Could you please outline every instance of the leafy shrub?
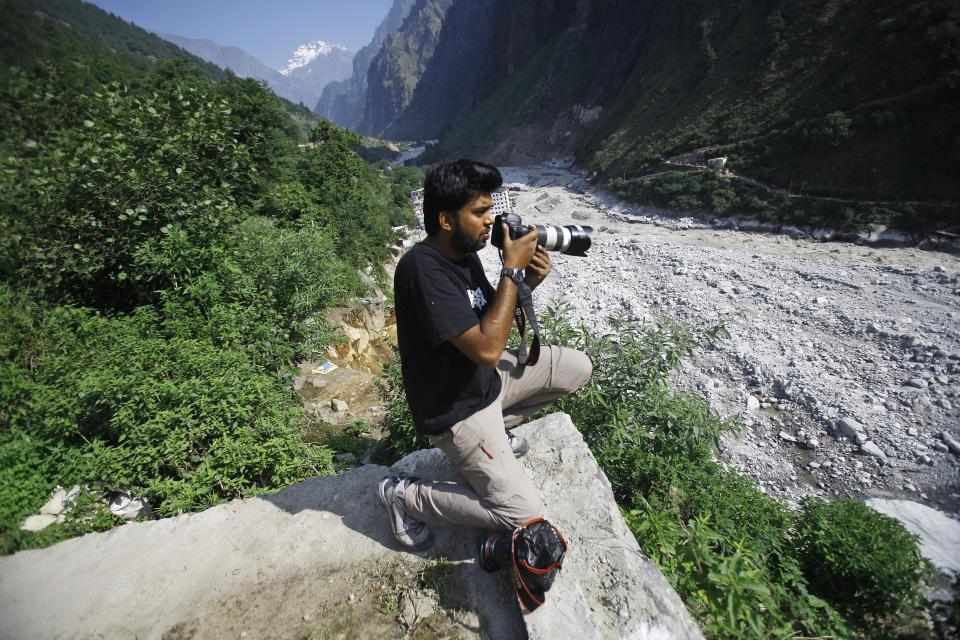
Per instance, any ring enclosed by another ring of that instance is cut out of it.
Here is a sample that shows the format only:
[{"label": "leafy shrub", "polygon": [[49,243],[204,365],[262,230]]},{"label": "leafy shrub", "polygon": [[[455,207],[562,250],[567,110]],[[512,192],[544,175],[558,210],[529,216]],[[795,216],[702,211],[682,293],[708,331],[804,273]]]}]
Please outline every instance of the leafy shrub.
[{"label": "leafy shrub", "polygon": [[378,448],[376,456],[381,463],[388,464],[413,451],[432,446],[424,435],[419,432],[414,425],[404,391],[401,366],[398,348],[393,346],[394,356],[384,367],[376,381],[376,385],[385,401],[385,427],[387,436]]},{"label": "leafy shrub", "polygon": [[16,529],[23,517],[37,510],[55,484],[123,487],[147,498],[161,516],[280,488],[310,475],[332,472],[330,449],[305,444],[304,416],[290,387],[288,365],[325,349],[337,336],[321,319],[325,309],[368,291],[356,268],[371,265],[381,278],[392,235],[389,221],[406,215],[395,196],[418,172],[381,173],[364,164],[353,150],[354,134],[323,123],[314,134],[315,148],[305,153],[296,148],[297,127],[261,83],[233,78],[214,84],[180,61],[159,63],[148,73],[128,68],[127,83],[93,81],[111,66],[97,66],[97,74],[78,73],[70,60],[0,77],[0,421],[0,552],[38,546],[117,523],[97,510],[34,535]]},{"label": "leafy shrub", "polygon": [[417,221],[410,204],[410,193],[423,187],[424,175],[422,170],[414,166],[394,166],[387,169],[391,184],[390,225],[395,226],[405,225],[410,226],[415,226]]},{"label": "leafy shrub", "polygon": [[0,263],[11,271],[4,276],[39,288],[54,301],[66,296],[76,301],[125,308],[149,298],[148,292],[172,286],[170,271],[152,272],[142,254],[151,250],[150,240],[174,230],[196,249],[189,255],[198,262],[187,265],[194,272],[209,267],[211,255],[203,249],[217,243],[238,216],[234,185],[252,181],[257,172],[248,147],[238,142],[229,104],[208,85],[182,86],[167,93],[135,93],[118,84],[104,85],[92,93],[69,94],[54,73],[43,79],[14,74],[0,101],[10,111],[3,118],[18,125],[4,135],[8,153],[4,154],[0,174],[0,205],[5,211]]},{"label": "leafy shrub", "polygon": [[311,134],[311,142],[314,146],[306,150],[298,164],[297,175],[300,182],[316,195],[317,201],[330,214],[330,227],[336,231],[336,248],[340,255],[348,256],[358,268],[373,265],[377,269],[389,258],[389,245],[394,236],[390,228],[389,211],[389,189],[384,189],[376,169],[366,164],[355,150],[361,143],[360,137],[355,133],[336,127],[326,121],[319,121]]},{"label": "leafy shrub", "polygon": [[336,233],[332,228],[307,221],[294,230],[283,229],[264,218],[250,218],[236,228],[233,238],[231,259],[223,263],[219,272],[231,296],[250,303],[256,300],[274,310],[276,315],[275,326],[282,327],[296,348],[295,357],[313,356],[325,349],[333,340],[334,334],[322,321],[321,312],[328,307],[344,304],[352,297],[364,294],[368,289],[351,263],[339,257],[335,249]]},{"label": "leafy shrub", "polygon": [[812,591],[828,599],[847,615],[860,622],[870,617],[885,619],[916,605],[921,599],[919,585],[927,570],[927,563],[919,553],[918,538],[909,532],[897,521],[873,510],[861,503],[849,500],[827,502],[817,499],[806,499],[802,506],[802,513],[797,523],[796,548],[799,560]]},{"label": "leafy shrub", "polygon": [[832,146],[839,146],[845,138],[849,138],[852,134],[851,127],[852,121],[844,112],[839,110],[828,113],[815,130],[815,135]]},{"label": "leafy shrub", "polygon": [[310,221],[315,224],[325,224],[329,222],[329,213],[317,203],[316,196],[299,182],[281,182],[273,185],[266,191],[260,203],[260,214],[275,220],[280,224],[294,223],[302,219]]},{"label": "leafy shrub", "polygon": [[[18,327],[4,334],[3,382],[16,381],[9,393],[23,400],[4,416],[4,428],[0,434],[0,472],[4,480],[0,508],[4,529],[13,529],[22,517],[37,510],[55,484],[68,485],[100,481],[110,487],[127,487],[148,499],[160,516],[203,508],[230,498],[255,495],[332,469],[329,449],[304,445],[301,440],[302,411],[289,388],[254,364],[242,350],[220,348],[207,340],[170,335],[155,309],[143,307],[128,315],[110,318],[86,309],[60,307],[44,313],[5,288],[2,325]],[[36,318],[31,326],[23,322],[24,317]]]},{"label": "leafy shrub", "polygon": [[708,513],[684,521],[674,509],[661,510],[646,505],[624,513],[625,519],[645,552],[651,556],[680,595],[695,618],[699,620],[708,637],[729,638],[752,638],[789,637],[804,629],[808,634],[836,638],[853,637],[841,617],[823,600],[807,593],[799,569],[785,571],[774,567],[746,544],[748,539],[730,538],[713,526],[712,518]]}]

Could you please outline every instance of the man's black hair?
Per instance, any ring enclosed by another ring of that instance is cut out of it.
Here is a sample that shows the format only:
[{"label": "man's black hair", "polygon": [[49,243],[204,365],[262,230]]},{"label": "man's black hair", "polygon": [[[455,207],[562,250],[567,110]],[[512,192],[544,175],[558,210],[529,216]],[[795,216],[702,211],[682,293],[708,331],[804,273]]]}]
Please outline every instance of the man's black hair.
[{"label": "man's black hair", "polygon": [[502,177],[497,167],[467,159],[460,160],[440,162],[430,167],[425,176],[423,205],[424,225],[427,235],[433,235],[439,231],[439,214],[444,211],[456,213],[480,194],[490,194],[502,185]]}]

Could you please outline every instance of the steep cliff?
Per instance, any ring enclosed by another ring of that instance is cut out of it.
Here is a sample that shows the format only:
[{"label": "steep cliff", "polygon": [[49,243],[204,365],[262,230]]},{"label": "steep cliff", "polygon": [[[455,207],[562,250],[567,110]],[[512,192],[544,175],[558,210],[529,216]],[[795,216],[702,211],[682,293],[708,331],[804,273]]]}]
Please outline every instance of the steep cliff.
[{"label": "steep cliff", "polygon": [[353,60],[351,76],[344,80],[328,84],[324,89],[319,101],[314,109],[315,113],[347,128],[356,129],[362,114],[367,87],[367,73],[371,62],[382,46],[388,35],[398,30],[417,0],[395,0],[389,12],[378,26],[370,43],[358,51]]},{"label": "steep cliff", "polygon": [[395,139],[436,139],[446,126],[465,111],[473,107],[477,101],[475,95],[479,73],[483,71],[490,52],[489,41],[496,16],[497,0],[461,0],[454,3],[448,12],[432,60],[417,83],[409,105],[385,128],[384,137]]},{"label": "steep cliff", "polygon": [[637,175],[659,165],[662,159],[697,147],[724,144],[718,155],[729,155],[737,170],[791,191],[853,198],[939,200],[960,198],[960,184],[950,176],[960,175],[960,117],[955,107],[960,93],[960,4],[946,0],[886,0],[872,3],[808,0],[801,2],[769,2],[759,6],[747,2],[695,3],[690,7],[666,6],[652,14],[648,38],[621,90],[579,142],[578,156],[603,176]]},{"label": "steep cliff", "polygon": [[[516,3],[500,3],[498,18],[490,42],[490,60],[479,74],[475,94],[483,98],[452,127],[441,142],[456,155],[480,153],[490,161],[501,163],[529,162],[572,153],[579,132],[597,116],[597,106],[611,100],[622,85],[637,57],[646,33],[644,27],[656,5],[651,2],[548,0],[529,0]],[[447,151],[442,146],[433,153],[442,154]]]},{"label": "steep cliff", "polygon": [[367,79],[367,92],[363,113],[357,131],[378,137],[409,104],[421,76],[433,57],[446,14],[454,0],[418,0],[400,29],[388,35],[382,47],[370,64]]}]

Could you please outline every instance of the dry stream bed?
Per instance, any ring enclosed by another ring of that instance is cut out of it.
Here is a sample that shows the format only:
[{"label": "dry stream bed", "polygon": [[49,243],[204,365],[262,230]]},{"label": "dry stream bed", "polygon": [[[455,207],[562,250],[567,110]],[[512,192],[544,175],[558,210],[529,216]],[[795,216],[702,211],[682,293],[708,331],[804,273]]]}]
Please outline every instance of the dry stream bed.
[{"label": "dry stream bed", "polygon": [[[910,248],[885,248],[720,228],[705,221],[662,216],[643,207],[626,204],[587,186],[580,174],[552,165],[505,168],[505,185],[517,193],[517,209],[526,222],[592,225],[594,245],[587,258],[554,255],[555,271],[535,293],[535,302],[541,313],[551,299],[563,299],[572,305],[572,320],[603,330],[610,315],[622,309],[636,319],[651,319],[662,313],[695,327],[724,322],[733,336],[712,349],[702,350],[673,377],[678,386],[702,396],[721,416],[739,416],[747,429],[722,441],[721,460],[754,477],[765,491],[794,504],[804,496],[900,498],[928,504],[956,517],[960,509],[960,449],[953,452],[948,444],[960,440],[960,259],[954,254]],[[489,246],[480,253],[491,279],[500,268],[496,250]]]}]

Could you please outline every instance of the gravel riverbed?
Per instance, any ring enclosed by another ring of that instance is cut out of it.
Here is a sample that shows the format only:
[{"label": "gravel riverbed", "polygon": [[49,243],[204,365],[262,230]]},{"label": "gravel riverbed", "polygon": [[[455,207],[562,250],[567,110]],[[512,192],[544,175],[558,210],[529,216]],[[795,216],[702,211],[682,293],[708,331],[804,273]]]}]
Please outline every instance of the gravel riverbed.
[{"label": "gravel riverbed", "polygon": [[[572,305],[572,320],[603,330],[610,315],[622,308],[637,319],[651,319],[662,313],[696,327],[724,322],[732,336],[711,350],[702,350],[673,377],[678,387],[700,394],[721,416],[738,415],[747,427],[740,435],[723,438],[720,459],[754,477],[764,491],[795,504],[804,496],[901,498],[929,504],[957,517],[960,512],[960,258],[948,253],[910,248],[880,248],[841,242],[824,243],[783,235],[732,230],[700,220],[659,215],[643,207],[625,204],[586,185],[581,174],[549,164],[503,169],[505,185],[517,194],[517,210],[526,222],[592,225],[593,247],[586,258],[553,254],[554,272],[535,293],[536,308],[542,313],[550,299],[561,298]],[[493,282],[500,267],[496,249],[489,247],[479,253]]]}]

